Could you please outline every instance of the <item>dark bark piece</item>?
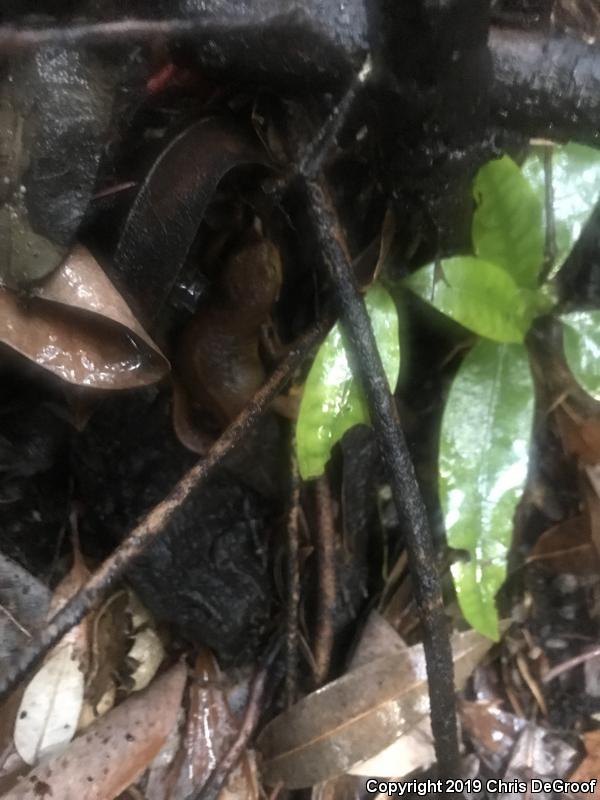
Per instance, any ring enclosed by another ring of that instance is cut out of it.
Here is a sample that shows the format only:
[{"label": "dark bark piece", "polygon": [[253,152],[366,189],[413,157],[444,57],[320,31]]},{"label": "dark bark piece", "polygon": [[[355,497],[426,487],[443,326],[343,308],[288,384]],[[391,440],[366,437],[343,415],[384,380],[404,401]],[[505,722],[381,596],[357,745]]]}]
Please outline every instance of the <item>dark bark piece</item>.
[{"label": "dark bark piece", "polygon": [[142,518],[120,545],[92,576],[86,584],[52,619],[30,646],[23,649],[14,664],[8,666],[6,676],[0,680],[0,701],[8,695],[34,666],[38,664],[54,645],[92,609],[96,607],[114,585],[142,554],[151,543],[159,538],[172,516],[205,481],[214,476],[214,472],[256,426],[274,398],[290,380],[294,372],[322,338],[331,321],[329,317],[298,339],[286,357],[255,396],[249,405],[226,430],[213,446],[205,459],[201,460],[185,473],[168,495]]},{"label": "dark bark piece", "polygon": [[213,22],[214,27],[209,37],[200,37],[193,42],[194,51],[203,69],[248,80],[268,80],[286,87],[316,85],[321,89],[332,88],[347,80],[360,66],[367,53],[367,13],[365,0],[278,0],[220,0],[207,4],[201,0],[181,0],[175,6],[175,13]]},{"label": "dark bark piece", "polygon": [[209,3],[199,0],[182,0],[149,4],[127,1],[126,6],[127,18],[101,16],[105,21],[93,21],[98,15],[86,18],[78,8],[80,18],[60,26],[53,20],[45,30],[6,27],[0,33],[0,47],[3,51],[28,49],[42,43],[78,44],[85,42],[105,42],[154,40],[168,35],[186,43],[205,73],[287,87],[332,88],[344,82],[358,69],[368,50],[366,0],[278,0],[219,0]]},{"label": "dark bark piece", "polygon": [[493,28],[490,34],[489,45],[493,59],[494,79],[492,86],[492,102],[495,113],[503,125],[520,129],[532,135],[561,139],[568,138],[596,146],[600,145],[600,48],[596,45],[589,45],[574,37],[566,36],[549,37],[543,34]]},{"label": "dark bark piece", "polygon": [[[191,639],[214,650],[222,664],[252,657],[268,619],[271,592],[267,566],[268,543],[272,505],[229,473],[220,471],[202,493],[193,496],[186,507],[176,511],[158,540],[151,545],[129,573],[129,578],[145,604],[158,619],[173,623]],[[165,495],[185,467],[194,464],[195,456],[186,452],[177,441],[171,429],[169,413],[160,398],[148,393],[125,396],[104,404],[88,425],[79,442],[76,471],[80,496],[88,510],[82,522],[82,535],[102,542],[111,538],[111,531],[125,531]],[[121,430],[121,437],[114,439],[114,430]]]},{"label": "dark bark piece", "polygon": [[72,48],[44,47],[33,53],[14,57],[8,65],[0,91],[0,115],[3,138],[1,155],[3,164],[8,163],[0,210],[0,245],[3,263],[0,276],[11,284],[21,284],[42,278],[58,265],[73,240],[91,197],[111,115],[116,78],[114,70],[88,51]]}]

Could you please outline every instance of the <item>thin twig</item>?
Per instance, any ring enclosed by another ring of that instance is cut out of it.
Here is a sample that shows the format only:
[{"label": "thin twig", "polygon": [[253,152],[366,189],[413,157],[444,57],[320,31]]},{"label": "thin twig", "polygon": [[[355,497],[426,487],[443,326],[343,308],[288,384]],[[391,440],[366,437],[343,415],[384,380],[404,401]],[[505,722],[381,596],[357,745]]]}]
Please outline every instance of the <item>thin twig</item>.
[{"label": "thin twig", "polygon": [[324,683],[329,672],[334,638],[333,618],[336,599],[335,536],[335,525],[331,493],[327,477],[323,475],[315,484],[315,491],[317,516],[316,553],[317,557],[318,581],[317,624],[314,645],[314,656],[316,668],[315,679],[318,687]]},{"label": "thin twig", "polygon": [[450,777],[458,770],[459,760],[452,657],[438,574],[435,563],[435,554],[424,505],[404,436],[400,427],[394,400],[390,392],[366,309],[353,275],[350,259],[337,216],[322,184],[313,180],[304,180],[314,234],[333,281],[341,323],[349,344],[353,365],[365,392],[372,421],[386,468],[396,506],[406,522],[407,547],[417,606],[424,631],[424,641],[429,689],[432,727],[439,770],[444,777]]},{"label": "thin twig", "polygon": [[548,715],[548,711],[544,696],[538,684],[532,674],[527,660],[523,653],[518,653],[516,657],[516,665],[523,680],[529,689],[534,699],[546,719]]},{"label": "thin twig", "polygon": [[563,673],[572,669],[594,658],[600,657],[600,646],[597,646],[577,656],[568,659],[550,669],[543,677],[542,682],[546,684],[553,680]]},{"label": "thin twig", "polygon": [[290,502],[286,528],[287,536],[287,574],[286,631],[286,675],[285,686],[286,704],[289,708],[295,701],[296,695],[298,664],[298,616],[300,596],[299,557],[299,526],[300,504],[300,481],[294,441],[292,445],[292,461],[290,481],[291,485]]},{"label": "thin twig", "polygon": [[336,140],[338,135],[343,127],[360,91],[371,76],[373,67],[371,57],[367,56],[362,68],[351,83],[340,100],[333,108],[316,136],[305,149],[297,166],[297,172],[309,180],[317,177]]},{"label": "thin twig", "polygon": [[111,45],[120,41],[146,41],[161,36],[178,36],[202,33],[207,35],[220,27],[219,20],[202,18],[174,18],[158,20],[152,19],[129,18],[102,22],[94,22],[42,28],[24,28],[12,25],[0,25],[0,51],[4,54],[33,49],[46,45],[77,45],[87,43],[101,44],[105,43]]},{"label": "thin twig", "polygon": [[4,605],[0,604],[0,613],[5,615],[14,626],[20,631],[28,638],[31,639],[31,634],[16,618]]},{"label": "thin twig", "polygon": [[238,444],[245,439],[273,400],[324,333],[328,323],[322,323],[315,326],[295,343],[286,357],[256,394],[251,402],[229,426],[211,449],[205,459],[198,462],[181,478],[169,495],[149,512],[91,577],[78,593],[52,618],[44,629],[7,669],[0,682],[0,701],[4,699],[60,639],[88,613],[100,603],[114,584],[132,564],[163,531],[173,513],[180,508],[190,494],[209,478],[215,469]]}]

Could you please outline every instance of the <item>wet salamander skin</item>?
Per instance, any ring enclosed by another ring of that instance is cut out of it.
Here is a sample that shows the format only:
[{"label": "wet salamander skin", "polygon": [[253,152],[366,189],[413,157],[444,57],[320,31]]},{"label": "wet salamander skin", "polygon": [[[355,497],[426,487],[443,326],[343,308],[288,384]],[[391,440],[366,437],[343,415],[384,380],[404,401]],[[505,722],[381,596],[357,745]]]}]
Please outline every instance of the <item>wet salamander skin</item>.
[{"label": "wet salamander skin", "polygon": [[182,334],[179,344],[176,362],[177,373],[191,405],[197,410],[207,414],[215,426],[224,427],[241,411],[264,381],[265,374],[259,353],[259,337],[261,328],[268,320],[281,286],[281,260],[277,248],[267,239],[255,238],[236,250],[228,259],[219,278],[215,293],[208,303],[201,306]]}]

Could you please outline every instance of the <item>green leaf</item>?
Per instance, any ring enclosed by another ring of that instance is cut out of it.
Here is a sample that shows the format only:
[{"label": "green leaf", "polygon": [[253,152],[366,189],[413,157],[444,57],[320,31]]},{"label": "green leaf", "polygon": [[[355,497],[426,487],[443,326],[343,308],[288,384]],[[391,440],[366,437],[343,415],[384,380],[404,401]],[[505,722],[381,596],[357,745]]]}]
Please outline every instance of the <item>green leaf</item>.
[{"label": "green leaf", "polygon": [[[353,376],[340,327],[337,323],[321,345],[307,378],[298,418],[296,434],[299,471],[304,480],[317,477],[323,473],[332,448],[347,430],[357,424],[370,422],[366,403],[363,393]],[[381,285],[376,284],[368,292],[365,299],[383,365],[391,388],[395,387],[398,379],[400,364],[400,350],[398,313],[393,299]]]},{"label": "green leaf", "polygon": [[574,312],[560,316],[563,324],[563,341],[565,356],[569,367],[574,377],[584,390],[596,400],[600,400],[600,310]]},{"label": "green leaf", "polygon": [[531,289],[536,288],[538,274],[543,262],[544,244],[543,205],[515,162],[507,156],[489,162],[480,169],[476,176],[473,187],[477,205],[472,224],[472,241],[475,254],[501,267],[510,274],[518,285]]},{"label": "green leaf", "polygon": [[[598,200],[600,193],[600,150],[577,144],[571,143],[563,146],[554,146],[552,157],[552,181],[554,200],[553,205],[556,234],[557,255],[554,268],[559,268],[563,264],[579,237]],[[535,147],[523,165],[522,172],[534,190],[541,204],[545,208],[545,180],[543,160],[544,149]]]},{"label": "green leaf", "polygon": [[439,459],[441,499],[449,546],[469,552],[470,562],[453,564],[452,573],[460,606],[467,621],[479,632],[493,639],[498,639],[498,618],[494,597],[505,579],[507,558],[512,536],[513,516],[527,477],[529,448],[534,408],[534,394],[527,353],[523,345],[501,344],[480,340],[465,358],[452,385],[443,416]]},{"label": "green leaf", "polygon": [[480,335],[499,342],[522,342],[538,309],[538,297],[533,292],[519,288],[509,274],[495,264],[470,256],[459,256],[442,260],[440,276],[436,275],[435,265],[431,264],[420,269],[407,279],[406,285],[424,300],[458,323]]}]

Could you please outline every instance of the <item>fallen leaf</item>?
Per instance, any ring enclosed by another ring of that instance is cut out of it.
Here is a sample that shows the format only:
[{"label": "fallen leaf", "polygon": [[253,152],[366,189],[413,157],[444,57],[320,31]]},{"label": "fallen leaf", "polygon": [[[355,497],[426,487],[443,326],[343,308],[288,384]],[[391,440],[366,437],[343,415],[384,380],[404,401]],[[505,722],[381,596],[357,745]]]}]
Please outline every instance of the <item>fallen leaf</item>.
[{"label": "fallen leaf", "polygon": [[63,800],[113,800],[143,772],[164,744],[176,720],[186,679],[186,667],[179,663],[158,679],[144,691],[133,695],[96,722],[85,733],[74,740],[66,752],[39,765],[22,778],[16,786],[4,796],[2,800],[39,800],[43,796]]},{"label": "fallen leaf", "polygon": [[[307,787],[345,773],[358,763],[374,756],[411,729],[429,713],[429,702],[424,655],[421,644],[408,650],[381,657],[350,672],[305,698],[269,723],[258,739],[258,748],[263,756],[263,776],[267,784],[274,785],[281,782],[289,789]],[[481,658],[491,648],[491,642],[473,630],[453,635],[456,686],[461,687]]]},{"label": "fallen leaf", "polygon": [[132,647],[126,655],[137,664],[131,676],[133,683],[133,691],[140,691],[150,684],[165,656],[165,651],[162,643],[156,632],[151,628],[145,628],[137,633]]},{"label": "fallen leaf", "polygon": [[144,782],[144,800],[170,800],[176,776],[173,775],[173,765],[180,749],[184,732],[185,716],[184,708],[180,707],[176,723],[173,726],[163,746],[149,765],[147,771],[139,778],[140,782]]},{"label": "fallen leaf", "polygon": [[581,763],[569,778],[569,780],[581,782],[597,779],[598,783],[595,791],[594,796],[600,795],[600,731],[596,730],[587,733],[583,736],[586,753],[585,757]]},{"label": "fallen leaf", "polygon": [[[181,749],[173,769],[176,778],[170,800],[185,798],[204,784],[215,767],[228,750],[236,736],[240,724],[232,714],[223,684],[223,679],[215,659],[209,651],[204,650],[199,653],[195,664],[194,679],[190,686],[189,711]],[[237,797],[250,800],[259,796],[253,754],[246,752],[231,773],[224,788],[219,796],[220,800],[233,800]]]},{"label": "fallen leaf", "polygon": [[[51,595],[50,590],[16,562],[0,553],[0,677],[4,674],[7,667],[24,646],[45,622]],[[14,783],[19,772],[27,771],[27,766],[16,752],[14,746],[14,730],[15,722],[25,687],[21,686],[7,697],[0,706],[0,794],[9,789]]]},{"label": "fallen leaf", "polygon": [[[370,758],[356,764],[347,772],[351,775],[363,776],[396,777],[406,775],[418,769],[424,769],[434,764],[435,756],[429,714],[425,714],[413,727],[386,748]],[[351,670],[391,653],[403,653],[411,651],[391,624],[377,612],[373,611],[369,616],[358,646],[349,666]],[[416,657],[424,657],[421,650]]]},{"label": "fallen leaf", "polygon": [[332,780],[318,784],[313,787],[311,794],[311,800],[359,800],[362,796],[361,792],[364,788],[364,781],[355,776],[344,775]]},{"label": "fallen leaf", "polygon": [[[35,764],[41,758],[64,750],[75,734],[83,704],[85,681],[84,675],[88,665],[89,619],[85,618],[83,622],[71,629],[56,647],[51,652],[25,689],[17,714],[14,732],[14,744],[21,758],[30,765]],[[52,617],[86,582],[90,575],[76,545],[73,567],[57,587],[50,603],[48,616]]]},{"label": "fallen leaf", "polygon": [[436,761],[429,715],[425,715],[413,728],[386,748],[371,758],[360,762],[347,771],[351,775],[368,777],[373,776],[395,778],[401,778],[415,771],[429,768]]},{"label": "fallen leaf", "polygon": [[406,653],[409,649],[389,621],[377,611],[372,611],[369,615],[354,654],[349,664],[349,670],[353,670],[370,663],[376,659],[395,653]]},{"label": "fallen leaf", "polygon": [[43,665],[28,685],[21,701],[15,726],[14,739],[16,749],[23,760],[30,765],[35,764],[40,758],[53,755],[64,750],[75,734],[83,702],[84,688],[84,679],[73,641],[59,647]]},{"label": "fallen leaf", "polygon": [[600,560],[591,539],[591,535],[588,516],[579,515],[549,528],[541,535],[526,562],[535,563],[557,573],[569,573],[579,575],[584,575],[597,573],[600,566]]},{"label": "fallen leaf", "polygon": [[69,383],[99,389],[122,389],[143,386],[160,380],[169,370],[169,363],[144,330],[91,254],[79,245],[44,282],[31,289],[27,299],[9,288],[0,288],[0,342]]},{"label": "fallen leaf", "polygon": [[561,405],[555,409],[555,417],[557,421],[562,442],[566,452],[576,457],[586,465],[594,465],[600,462],[600,415],[596,414],[588,415],[583,415],[568,413]]},{"label": "fallen leaf", "polygon": [[[117,686],[115,678],[124,664],[127,653],[131,643],[127,622],[127,606],[129,598],[129,591],[121,590],[110,596],[94,616],[90,634],[90,666],[86,675],[85,712],[89,725],[95,717],[107,712],[115,703]],[[82,713],[79,729],[85,729],[87,725]]]},{"label": "fallen leaf", "polygon": [[462,701],[459,708],[460,716],[464,731],[468,733],[478,754],[495,768],[499,769],[508,757],[515,743],[517,736],[527,724],[525,720],[498,707],[495,703],[487,701],[472,702]]}]

